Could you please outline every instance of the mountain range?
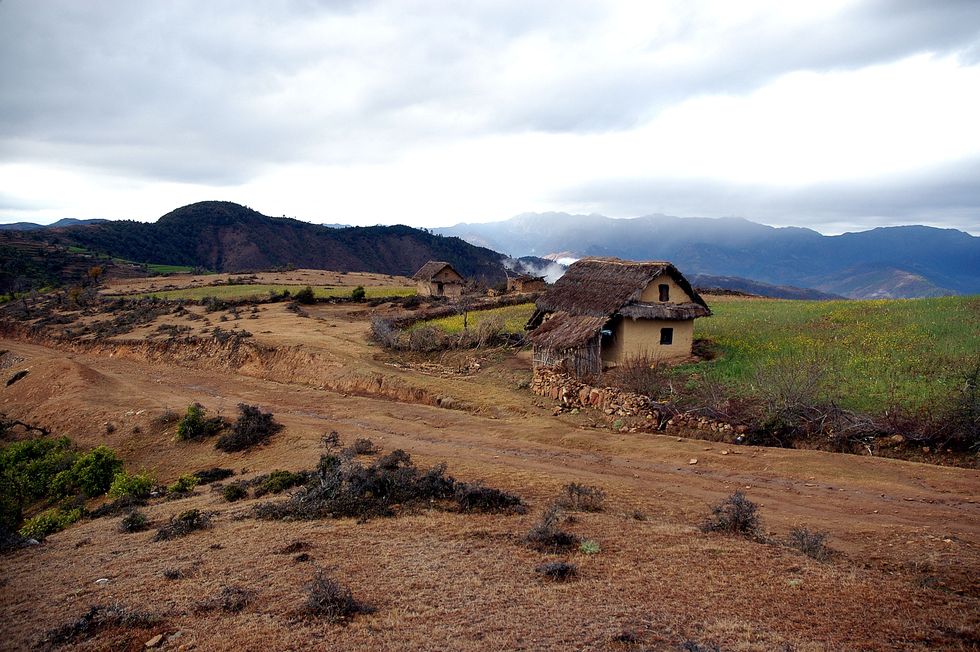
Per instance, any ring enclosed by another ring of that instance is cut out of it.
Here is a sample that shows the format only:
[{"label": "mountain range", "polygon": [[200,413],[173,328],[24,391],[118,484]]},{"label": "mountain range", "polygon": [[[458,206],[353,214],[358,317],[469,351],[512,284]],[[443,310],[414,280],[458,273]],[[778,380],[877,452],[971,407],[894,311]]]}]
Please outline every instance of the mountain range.
[{"label": "mountain range", "polygon": [[738,277],[775,285],[809,288],[853,298],[898,298],[980,293],[980,238],[958,230],[916,226],[887,227],[829,237],[802,227],[771,227],[740,218],[686,218],[658,215],[616,220],[600,215],[577,215],[562,213],[527,213],[504,221],[478,224],[462,224],[433,230],[440,234],[452,236],[517,257],[556,254],[572,258],[590,255],[613,256],[636,260],[670,260],[686,274]]},{"label": "mountain range", "polygon": [[189,266],[224,272],[242,272],[290,265],[340,271],[367,271],[396,275],[411,275],[430,259],[451,261],[463,275],[494,283],[504,281],[504,272],[499,253],[464,242],[459,238],[436,235],[406,226],[383,226],[334,228],[289,218],[271,217],[232,202],[205,201],[178,208],[153,222],[122,220],[27,231],[21,237],[69,247],[75,247],[132,261]]},{"label": "mountain range", "polygon": [[29,231],[53,228],[57,228],[106,222],[106,219],[85,219],[63,218],[53,223],[46,225],[30,222],[26,222],[4,223],[0,224],[0,231]]}]

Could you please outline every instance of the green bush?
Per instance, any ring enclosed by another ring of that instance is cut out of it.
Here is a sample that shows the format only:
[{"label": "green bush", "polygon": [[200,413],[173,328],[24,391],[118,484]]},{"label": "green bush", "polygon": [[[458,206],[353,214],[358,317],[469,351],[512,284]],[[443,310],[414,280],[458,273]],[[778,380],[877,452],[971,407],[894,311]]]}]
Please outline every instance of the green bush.
[{"label": "green bush", "polygon": [[61,496],[70,496],[80,493],[88,497],[94,497],[106,493],[111,485],[114,477],[122,467],[122,462],[111,449],[101,445],[77,459],[71,468],[60,472],[52,479],[50,495]]},{"label": "green bush", "polygon": [[44,511],[25,521],[19,532],[24,537],[40,540],[53,533],[60,531],[81,518],[83,512],[78,508],[65,511],[58,508],[53,508]]},{"label": "green bush", "polygon": [[297,292],[294,296],[295,301],[301,304],[308,305],[314,304],[316,300],[314,292],[310,285],[305,287],[305,288]]},{"label": "green bush", "polygon": [[0,495],[13,500],[22,505],[49,495],[52,481],[60,472],[70,469],[78,458],[78,453],[72,449],[68,437],[59,438],[41,438],[12,443],[0,449],[0,482],[3,486]]},{"label": "green bush", "polygon": [[114,477],[108,493],[110,497],[115,498],[130,497],[140,499],[144,499],[150,496],[154,484],[154,480],[150,474],[145,472],[140,474],[130,475],[124,471],[116,474]]},{"label": "green bush", "polygon": [[308,479],[307,475],[303,473],[294,473],[289,471],[279,470],[275,470],[269,474],[259,483],[255,490],[255,496],[259,497],[269,493],[281,493],[286,490],[299,485],[305,484]]},{"label": "green bush", "polygon": [[231,502],[246,498],[248,494],[247,490],[243,484],[238,482],[231,483],[223,487],[222,492],[223,497],[226,501]]},{"label": "green bush", "polygon": [[198,484],[198,480],[193,474],[183,474],[173,483],[167,486],[167,494],[186,494],[191,492]]},{"label": "green bush", "polygon": [[351,295],[351,299],[354,301],[359,302],[364,300],[366,295],[365,288],[362,286],[358,286],[352,290]]},{"label": "green bush", "polygon": [[244,450],[265,442],[274,434],[280,431],[284,426],[274,420],[272,413],[263,413],[258,406],[248,405],[243,403],[238,405],[240,414],[230,431],[220,437],[216,443],[216,448],[228,452],[232,452]]},{"label": "green bush", "polygon": [[205,409],[200,403],[194,403],[188,407],[184,417],[179,421],[176,436],[178,441],[201,441],[215,435],[226,426],[224,419],[220,417],[207,417]]}]

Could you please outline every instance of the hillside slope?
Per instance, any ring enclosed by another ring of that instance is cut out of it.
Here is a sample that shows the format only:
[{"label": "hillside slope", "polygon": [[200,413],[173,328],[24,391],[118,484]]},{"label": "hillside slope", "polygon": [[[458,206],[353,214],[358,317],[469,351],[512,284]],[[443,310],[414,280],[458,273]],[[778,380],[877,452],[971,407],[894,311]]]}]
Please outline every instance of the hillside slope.
[{"label": "hillside slope", "polygon": [[563,213],[524,214],[502,222],[483,224],[461,224],[436,231],[516,256],[569,252],[577,256],[592,255],[617,256],[632,259],[669,259],[687,273],[742,277],[773,284],[813,288],[854,298],[892,297],[897,298],[980,293],[980,239],[958,230],[915,226],[881,228],[829,237],[801,227],[774,228],[739,218],[685,218],[657,215],[628,219],[614,219],[598,215],[571,215]]},{"label": "hillside slope", "polygon": [[65,245],[72,245],[130,260],[202,267],[214,271],[237,272],[288,265],[342,271],[368,271],[397,275],[411,275],[429,259],[448,260],[464,275],[496,282],[504,277],[500,254],[488,249],[473,246],[457,238],[439,236],[405,226],[331,228],[288,218],[272,218],[232,202],[207,201],[176,209],[153,223],[115,221],[33,232],[30,236]]}]

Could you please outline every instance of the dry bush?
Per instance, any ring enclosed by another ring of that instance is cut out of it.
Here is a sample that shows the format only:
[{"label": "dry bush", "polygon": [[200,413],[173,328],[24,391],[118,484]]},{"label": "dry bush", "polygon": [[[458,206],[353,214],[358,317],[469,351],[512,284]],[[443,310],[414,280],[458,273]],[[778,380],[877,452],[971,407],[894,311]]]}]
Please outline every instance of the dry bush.
[{"label": "dry bush", "polygon": [[802,552],[813,559],[820,561],[825,561],[831,558],[833,552],[826,544],[827,533],[823,532],[812,531],[805,527],[798,527],[790,531],[788,541],[789,546]]},{"label": "dry bush", "polygon": [[577,575],[578,571],[576,565],[566,562],[547,562],[536,567],[535,571],[548,579],[558,582],[565,582],[574,579]]},{"label": "dry bush", "polygon": [[196,606],[196,611],[210,611],[219,609],[227,613],[237,613],[241,611],[251,603],[254,598],[254,593],[242,587],[234,586],[224,586],[219,593],[206,600],[199,602]]},{"label": "dry bush", "polygon": [[376,317],[371,320],[371,338],[385,349],[395,349],[399,348],[399,342],[401,331],[397,328],[388,320]]},{"label": "dry bush", "polygon": [[407,347],[409,351],[416,352],[429,353],[441,350],[446,348],[446,337],[444,332],[437,328],[430,326],[423,326],[409,331]]},{"label": "dry bush", "polygon": [[712,508],[711,515],[707,517],[701,527],[704,532],[721,532],[733,534],[754,534],[758,531],[760,522],[757,512],[757,505],[746,498],[743,492],[737,491],[726,499]]},{"label": "dry bush", "polygon": [[351,457],[358,455],[371,455],[377,453],[378,449],[370,439],[364,438],[359,438],[350,446],[345,449],[341,454]]},{"label": "dry bush", "polygon": [[605,374],[605,381],[609,384],[637,394],[657,398],[669,395],[671,386],[669,373],[671,369],[662,359],[645,354],[628,356],[622,363]]},{"label": "dry bush", "polygon": [[321,436],[321,446],[326,449],[330,450],[339,447],[340,443],[340,438],[337,431],[332,431]]},{"label": "dry bush", "polygon": [[159,616],[146,612],[132,610],[117,604],[111,605],[94,605],[83,615],[76,620],[49,631],[36,643],[35,648],[48,649],[70,645],[75,645],[95,637],[105,630],[114,629],[145,629],[157,626],[162,621]]},{"label": "dry bush", "polygon": [[194,472],[193,476],[197,479],[199,484],[204,485],[224,480],[234,475],[234,471],[230,469],[217,467],[214,467],[209,469],[201,470]]},{"label": "dry bush", "polygon": [[262,412],[259,407],[242,403],[238,405],[240,414],[228,433],[221,436],[216,443],[216,448],[228,452],[241,451],[265,442],[273,435],[283,429],[283,425],[275,421],[272,414]]},{"label": "dry bush", "polygon": [[518,497],[485,487],[460,483],[446,473],[445,463],[438,465],[424,472],[415,466],[408,453],[397,449],[366,467],[354,458],[323,455],[316,471],[310,473],[311,480],[284,502],[259,504],[254,510],[257,518],[274,519],[288,518],[307,519],[352,517],[362,519],[396,515],[395,505],[405,508],[454,505],[458,511],[517,511],[524,505]]},{"label": "dry bush", "polygon": [[159,529],[154,537],[153,541],[161,541],[168,540],[184,536],[194,531],[211,528],[211,515],[196,509],[192,509],[181,513],[171,518],[167,525]]},{"label": "dry bush", "polygon": [[324,618],[333,623],[343,622],[359,614],[373,613],[374,609],[356,600],[353,596],[351,590],[330,577],[323,569],[318,569],[308,587],[308,594],[306,602],[306,611],[313,615]]},{"label": "dry bush", "polygon": [[144,531],[149,528],[149,519],[140,510],[135,510],[131,512],[120,521],[120,531],[127,533],[132,533]]},{"label": "dry bush", "polygon": [[481,512],[486,513],[505,512],[524,513],[524,503],[518,496],[498,489],[477,484],[456,483],[454,495],[458,510],[462,512]]},{"label": "dry bush", "polygon": [[559,523],[563,514],[559,504],[552,504],[545,510],[540,518],[533,526],[525,538],[526,543],[533,548],[541,551],[555,553],[566,551],[573,549],[580,543],[580,538],[573,534],[560,530]]},{"label": "dry bush", "polygon": [[503,319],[500,315],[489,315],[480,321],[476,329],[475,338],[476,347],[483,348],[494,343],[505,329],[505,323]]},{"label": "dry bush", "polygon": [[597,487],[573,483],[569,483],[563,487],[563,492],[559,500],[561,507],[570,511],[595,512],[601,512],[604,508],[605,493],[601,489]]}]

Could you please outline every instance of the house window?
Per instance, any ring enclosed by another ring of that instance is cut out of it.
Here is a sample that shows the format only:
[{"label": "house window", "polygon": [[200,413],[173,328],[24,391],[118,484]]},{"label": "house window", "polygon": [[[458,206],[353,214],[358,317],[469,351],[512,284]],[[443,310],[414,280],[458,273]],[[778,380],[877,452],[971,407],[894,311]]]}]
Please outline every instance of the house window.
[{"label": "house window", "polygon": [[437,296],[438,294],[440,296],[444,294],[444,285],[441,281],[436,283],[437,289]]},{"label": "house window", "polygon": [[669,285],[665,284],[661,284],[658,286],[659,292],[659,302],[665,302],[669,301]]},{"label": "house window", "polygon": [[673,338],[673,328],[661,328],[660,335],[660,345],[671,345]]}]

